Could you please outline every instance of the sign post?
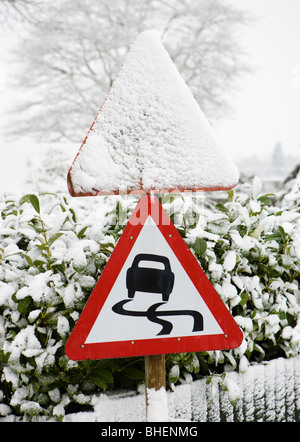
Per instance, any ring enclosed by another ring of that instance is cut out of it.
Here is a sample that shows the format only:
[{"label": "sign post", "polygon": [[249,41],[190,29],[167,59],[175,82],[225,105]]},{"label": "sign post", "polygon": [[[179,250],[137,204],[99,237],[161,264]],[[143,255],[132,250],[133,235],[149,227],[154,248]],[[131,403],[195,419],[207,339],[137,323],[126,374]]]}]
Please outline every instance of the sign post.
[{"label": "sign post", "polygon": [[152,389],[158,391],[162,388],[166,389],[166,380],[165,359],[165,355],[163,354],[161,355],[151,355],[145,356],[145,383],[146,405],[146,421],[150,420],[149,419],[149,412],[148,412],[150,404],[149,395],[149,390]]},{"label": "sign post", "polygon": [[173,224],[156,197],[145,194],[139,201],[120,238],[67,342],[65,352],[70,359],[79,360],[137,356],[146,356],[146,394],[153,388],[157,391],[166,385],[164,354],[198,351],[204,351],[235,348],[240,345],[243,337],[242,333],[192,253]]},{"label": "sign post", "polygon": [[223,152],[206,118],[161,43],[158,33],[147,30],[139,36],[132,46],[121,69],[78,152],[69,171],[67,181],[70,194],[75,197],[127,193],[143,194],[138,203],[68,340],[65,350],[68,358],[76,360],[145,356],[147,417],[149,410],[149,393],[166,387],[165,354],[237,348],[241,343],[244,336],[192,253],[153,193],[190,190],[226,190],[235,186],[238,180],[238,172],[235,166]]}]

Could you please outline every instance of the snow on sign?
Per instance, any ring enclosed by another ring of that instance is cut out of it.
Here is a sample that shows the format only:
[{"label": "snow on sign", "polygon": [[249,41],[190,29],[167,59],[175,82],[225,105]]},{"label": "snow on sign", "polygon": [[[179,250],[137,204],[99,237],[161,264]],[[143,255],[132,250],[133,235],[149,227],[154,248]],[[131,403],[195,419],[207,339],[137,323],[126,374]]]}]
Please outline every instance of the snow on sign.
[{"label": "snow on sign", "polygon": [[68,185],[71,196],[76,196],[127,193],[149,193],[152,189],[159,193],[175,190],[219,190],[233,188],[238,181],[238,169],[222,150],[211,127],[189,89],[162,44],[158,31],[146,31],[139,35],[131,47],[119,73],[101,107],[68,173]]},{"label": "snow on sign", "polygon": [[67,343],[65,351],[68,357],[75,360],[111,358],[170,353],[237,348],[241,343],[243,336],[233,318],[157,199],[150,195],[145,195],[139,201],[83,311]]}]

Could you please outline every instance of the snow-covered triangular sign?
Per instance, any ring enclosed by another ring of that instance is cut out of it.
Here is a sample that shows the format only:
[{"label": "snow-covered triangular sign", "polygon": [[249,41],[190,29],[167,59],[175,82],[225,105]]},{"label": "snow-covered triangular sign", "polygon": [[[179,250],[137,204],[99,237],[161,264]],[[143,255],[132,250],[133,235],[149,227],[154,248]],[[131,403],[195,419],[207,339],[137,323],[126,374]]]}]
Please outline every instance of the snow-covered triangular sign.
[{"label": "snow-covered triangular sign", "polygon": [[138,36],[129,51],[122,67],[99,111],[68,173],[68,185],[71,196],[76,196],[127,193],[147,193],[151,190],[162,192],[189,190],[219,190],[232,188],[237,184],[239,174],[236,167],[222,150],[211,127],[193,96],[162,44],[159,33],[155,31],[145,31]]},{"label": "snow-covered triangular sign", "polygon": [[195,258],[157,199],[149,195],[145,195],[139,201],[126,227],[100,277],[67,343],[65,351],[68,357],[75,360],[138,356],[156,354],[202,351],[235,348],[241,344],[243,335],[227,308],[211,284]]}]

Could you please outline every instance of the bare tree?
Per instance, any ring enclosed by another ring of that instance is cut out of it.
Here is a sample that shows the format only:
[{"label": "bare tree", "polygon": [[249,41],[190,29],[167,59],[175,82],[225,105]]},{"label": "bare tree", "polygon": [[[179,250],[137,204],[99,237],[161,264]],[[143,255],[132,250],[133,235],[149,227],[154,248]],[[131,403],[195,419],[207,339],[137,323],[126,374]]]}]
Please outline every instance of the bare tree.
[{"label": "bare tree", "polygon": [[18,21],[31,21],[33,17],[32,13],[38,6],[42,0],[0,0],[0,21],[1,27],[13,28],[17,20]]},{"label": "bare tree", "polygon": [[208,118],[212,121],[227,113],[229,108],[230,97],[236,85],[236,81],[247,69],[237,35],[239,28],[247,23],[248,19],[247,15],[229,5],[223,0],[47,0],[40,1],[35,20],[24,22],[19,48],[16,54],[14,86],[23,90],[22,101],[13,110],[14,124],[10,130],[19,136],[24,133],[30,134],[40,140],[68,140],[79,141],[84,135],[120,68],[130,44],[140,32],[152,28],[160,29],[165,46]]}]

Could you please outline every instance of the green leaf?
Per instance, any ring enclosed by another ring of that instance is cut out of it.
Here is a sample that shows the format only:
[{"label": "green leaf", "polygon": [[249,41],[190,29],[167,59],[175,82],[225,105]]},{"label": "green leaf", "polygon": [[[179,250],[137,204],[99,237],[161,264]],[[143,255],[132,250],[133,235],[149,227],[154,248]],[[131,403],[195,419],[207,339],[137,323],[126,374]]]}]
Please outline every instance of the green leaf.
[{"label": "green leaf", "polygon": [[278,230],[283,242],[285,243],[286,241],[286,234],[283,228],[281,227],[283,226],[278,226]]},{"label": "green leaf", "polygon": [[40,207],[39,200],[36,195],[30,194],[29,196],[29,200],[32,205],[36,211],[36,212],[40,214]]},{"label": "green leaf", "polygon": [[23,255],[26,261],[31,268],[33,265],[32,259],[27,255]]},{"label": "green leaf", "polygon": [[[191,212],[193,213],[185,213],[183,216],[183,222],[186,229],[194,229],[196,226],[199,220],[199,214],[197,213]],[[171,219],[174,224],[175,220],[174,222],[174,216],[172,217],[171,215]]]},{"label": "green leaf", "polygon": [[63,234],[61,231],[60,233],[56,233],[49,238],[48,243],[50,247],[58,238],[60,238]]},{"label": "green leaf", "polygon": [[203,255],[205,252],[207,248],[207,244],[205,240],[202,238],[197,237],[195,242],[193,246],[194,251],[199,255]]},{"label": "green leaf", "polygon": [[263,195],[256,199],[263,205],[271,206],[272,204],[272,199],[268,197],[272,196],[275,197],[276,197],[276,195],[271,193]]},{"label": "green leaf", "polygon": [[37,244],[36,247],[42,251],[43,251],[49,247],[48,244],[44,243],[40,244]]},{"label": "green leaf", "polygon": [[31,297],[29,296],[26,297],[22,299],[18,302],[18,310],[20,314],[25,314],[27,311],[30,305],[31,301]]},{"label": "green leaf", "polygon": [[254,348],[253,346],[254,350],[255,350],[264,355],[265,355],[265,352],[261,346],[255,343],[254,344]]},{"label": "green leaf", "polygon": [[213,376],[207,376],[206,379],[206,384],[209,385],[212,381]]},{"label": "green leaf", "polygon": [[228,202],[232,202],[234,197],[234,190],[232,189],[227,191],[228,196],[227,200]]},{"label": "green leaf", "polygon": [[64,355],[60,357],[58,362],[59,366],[59,367],[63,368],[68,364],[69,360],[67,356],[65,355]]},{"label": "green leaf", "polygon": [[73,209],[69,209],[70,214],[71,212],[73,222],[76,223],[77,219],[76,220],[76,215]]},{"label": "green leaf", "polygon": [[29,200],[29,195],[25,195],[20,199],[20,203],[18,204],[22,205],[26,202],[30,201]]},{"label": "green leaf", "polygon": [[114,378],[112,373],[110,370],[102,368],[97,369],[99,370],[95,370],[90,373],[87,377],[87,379],[91,380],[93,383],[104,390],[107,388],[107,384],[112,383],[114,382]]},{"label": "green leaf", "polygon": [[8,359],[8,357],[6,357],[4,351],[0,349],[0,362],[5,363],[7,363]]},{"label": "green leaf", "polygon": [[282,240],[282,236],[278,233],[273,233],[275,234],[266,235],[265,240],[266,241],[273,241],[271,240],[280,241]]},{"label": "green leaf", "polygon": [[174,365],[171,369],[168,374],[168,380],[170,383],[174,383],[178,381],[180,374],[180,369],[178,365]]},{"label": "green leaf", "polygon": [[145,378],[145,372],[142,370],[132,366],[126,369],[126,375],[129,379],[136,380],[144,380]]},{"label": "green leaf", "polygon": [[246,292],[242,292],[244,293],[241,293],[241,301],[238,303],[243,306],[247,303],[247,302],[249,298],[249,296]]},{"label": "green leaf", "polygon": [[78,232],[77,237],[80,239],[82,239],[85,233],[85,232],[89,226],[87,226],[83,228]]},{"label": "green leaf", "polygon": [[217,205],[216,203],[216,208],[220,211],[225,213],[229,213],[228,207],[227,209],[224,205],[225,204],[219,203]]},{"label": "green leaf", "polygon": [[40,207],[39,200],[37,196],[33,194],[27,194],[22,197],[20,201],[20,205],[24,204],[26,202],[30,202],[31,204],[39,215],[40,213]]},{"label": "green leaf", "polygon": [[95,385],[104,390],[106,390],[107,386],[107,385],[103,380],[96,376],[90,375],[89,376],[89,380],[91,380]]},{"label": "green leaf", "polygon": [[284,320],[287,319],[287,315],[286,312],[282,311],[276,311],[274,308],[271,312],[270,310],[270,315],[274,314],[275,316],[275,314],[278,315],[278,316],[280,320]]},{"label": "green leaf", "polygon": [[66,266],[65,262],[60,263],[62,264],[56,263],[52,264],[51,266],[54,272],[57,273],[57,271],[61,272],[64,276],[66,271]]},{"label": "green leaf", "polygon": [[254,309],[250,316],[252,320],[253,319],[254,319],[257,313],[256,309]]},{"label": "green leaf", "polygon": [[[36,232],[37,234],[38,232],[38,234],[47,232],[47,229],[40,227],[38,227],[40,226],[34,223],[30,222],[28,224],[32,227],[33,227]],[[37,238],[38,240],[42,242],[42,239],[41,238]]]},{"label": "green leaf", "polygon": [[103,380],[107,383],[113,383],[114,379],[113,375],[111,371],[107,369],[101,368],[97,373],[102,380]]},{"label": "green leaf", "polygon": [[46,263],[47,262],[37,259],[35,261],[34,259],[33,266],[39,268],[41,267],[42,269],[43,267]]},{"label": "green leaf", "polygon": [[277,232],[274,233],[269,235],[266,235],[265,240],[268,241],[274,240],[280,243],[286,243],[287,239],[286,234],[282,226],[278,226]]}]

